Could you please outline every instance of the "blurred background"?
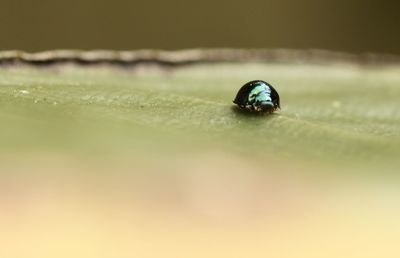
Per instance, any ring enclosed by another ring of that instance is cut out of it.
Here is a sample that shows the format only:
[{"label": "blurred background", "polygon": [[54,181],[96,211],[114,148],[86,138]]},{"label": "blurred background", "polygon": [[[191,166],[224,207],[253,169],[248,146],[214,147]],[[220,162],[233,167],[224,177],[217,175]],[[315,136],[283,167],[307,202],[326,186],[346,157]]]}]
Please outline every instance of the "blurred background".
[{"label": "blurred background", "polygon": [[256,0],[244,1],[212,0],[194,1],[172,0],[168,1],[120,0],[43,0],[39,1],[23,0],[0,0],[0,28],[2,35],[0,42],[0,50],[19,49],[29,51],[38,51],[50,49],[139,49],[143,48],[172,49],[205,47],[210,48],[224,47],[255,48],[285,48],[304,49],[315,48],[357,53],[367,52],[400,54],[400,34],[398,28],[400,21],[398,1],[356,0],[338,0],[332,1],[306,0],[300,1],[278,0]]}]

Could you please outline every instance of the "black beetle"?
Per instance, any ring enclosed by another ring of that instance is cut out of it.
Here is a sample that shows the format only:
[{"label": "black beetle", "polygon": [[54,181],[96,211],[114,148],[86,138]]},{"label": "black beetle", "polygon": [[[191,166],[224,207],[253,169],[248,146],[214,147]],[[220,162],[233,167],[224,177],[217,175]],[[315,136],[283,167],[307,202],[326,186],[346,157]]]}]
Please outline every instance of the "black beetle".
[{"label": "black beetle", "polygon": [[255,80],[247,83],[241,87],[232,103],[237,104],[240,108],[245,109],[252,111],[259,112],[266,112],[271,113],[275,111],[279,108],[280,110],[280,99],[279,95],[275,89],[271,85],[264,81],[260,80]]}]

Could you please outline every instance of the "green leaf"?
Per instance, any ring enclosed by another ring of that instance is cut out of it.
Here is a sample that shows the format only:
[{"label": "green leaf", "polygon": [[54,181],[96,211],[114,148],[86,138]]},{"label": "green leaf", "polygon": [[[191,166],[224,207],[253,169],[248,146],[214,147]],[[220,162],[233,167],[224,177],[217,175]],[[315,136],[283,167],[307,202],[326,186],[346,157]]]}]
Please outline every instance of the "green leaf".
[{"label": "green leaf", "polygon": [[[399,110],[400,80],[399,66],[370,66],[344,62],[333,64],[258,62],[243,61],[228,63],[216,62],[173,67],[154,65],[140,65],[124,68],[108,65],[89,66],[63,65],[45,67],[23,66],[4,66],[0,72],[0,150],[5,153],[36,152],[70,153],[81,155],[125,154],[143,158],[176,159],[189,153],[222,156],[241,157],[248,162],[261,166],[291,162],[305,164],[317,170],[321,167],[348,171],[358,167],[362,172],[395,171],[400,153],[400,114]],[[254,115],[241,112],[231,103],[239,88],[246,82],[255,79],[266,80],[277,89],[281,97],[282,110],[270,115]]]}]

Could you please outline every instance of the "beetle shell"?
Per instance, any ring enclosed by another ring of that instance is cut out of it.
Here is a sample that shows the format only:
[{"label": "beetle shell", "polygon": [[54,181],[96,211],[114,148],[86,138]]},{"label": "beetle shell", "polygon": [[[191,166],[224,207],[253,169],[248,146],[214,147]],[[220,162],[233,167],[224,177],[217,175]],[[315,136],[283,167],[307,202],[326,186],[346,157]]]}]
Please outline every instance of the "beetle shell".
[{"label": "beetle shell", "polygon": [[241,87],[232,103],[237,104],[240,108],[245,109],[256,112],[266,112],[271,113],[275,111],[279,108],[280,110],[280,100],[279,95],[275,89],[271,85],[264,81],[260,80],[255,80],[247,83]]}]

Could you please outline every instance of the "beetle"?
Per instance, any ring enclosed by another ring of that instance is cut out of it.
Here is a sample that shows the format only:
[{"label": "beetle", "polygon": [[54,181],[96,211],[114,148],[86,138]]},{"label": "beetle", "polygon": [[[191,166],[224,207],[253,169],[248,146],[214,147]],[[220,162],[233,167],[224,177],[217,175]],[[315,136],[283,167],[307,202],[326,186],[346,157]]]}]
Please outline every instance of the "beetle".
[{"label": "beetle", "polygon": [[275,111],[279,108],[280,110],[280,98],[278,92],[268,83],[264,81],[260,80],[253,80],[243,85],[239,90],[233,102],[233,103],[237,104],[240,108],[245,109],[256,112],[265,113],[271,113]]}]

